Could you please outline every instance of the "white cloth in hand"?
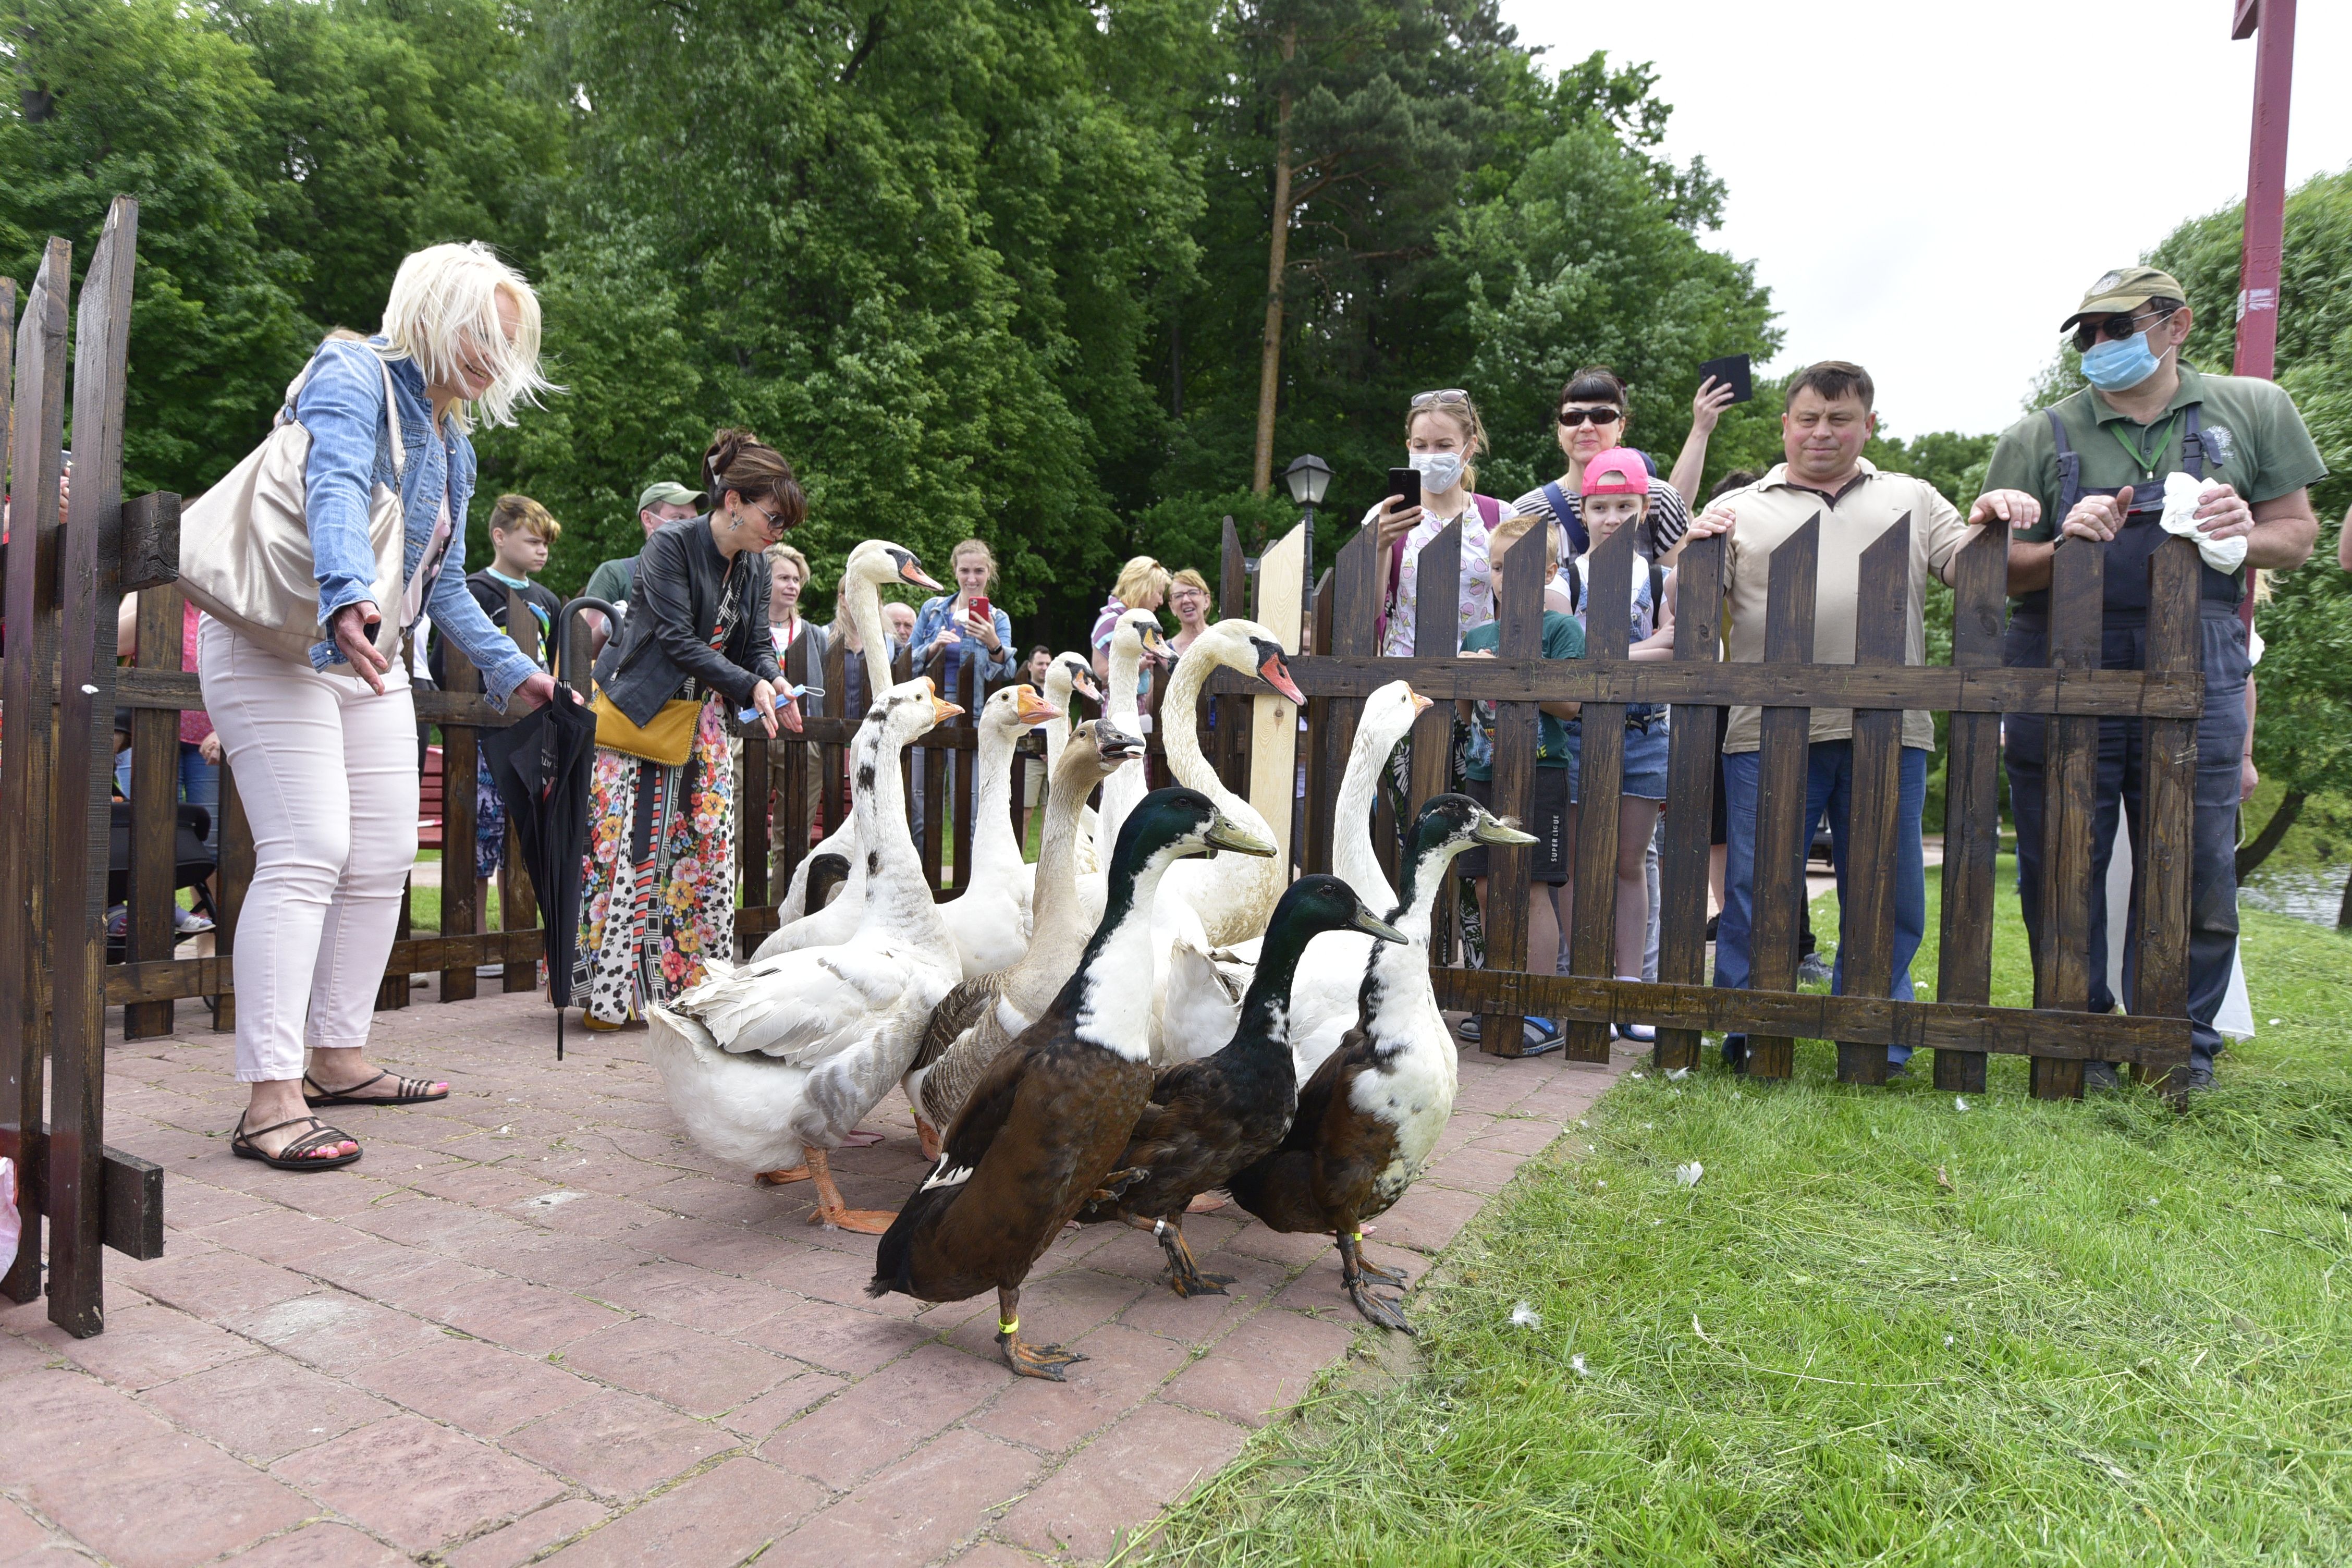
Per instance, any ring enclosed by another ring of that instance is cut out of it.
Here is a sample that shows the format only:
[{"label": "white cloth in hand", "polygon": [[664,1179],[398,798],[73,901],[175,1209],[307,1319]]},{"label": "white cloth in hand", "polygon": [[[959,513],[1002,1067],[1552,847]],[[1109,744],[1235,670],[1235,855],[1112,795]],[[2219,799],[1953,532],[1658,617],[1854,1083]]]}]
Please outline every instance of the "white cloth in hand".
[{"label": "white cloth in hand", "polygon": [[2161,525],[2168,532],[2193,540],[2206,563],[2220,572],[2235,573],[2245,562],[2249,542],[2244,535],[2217,540],[2200,531],[2195,515],[2203,491],[2208,488],[2209,481],[2178,470],[2167,476]]}]

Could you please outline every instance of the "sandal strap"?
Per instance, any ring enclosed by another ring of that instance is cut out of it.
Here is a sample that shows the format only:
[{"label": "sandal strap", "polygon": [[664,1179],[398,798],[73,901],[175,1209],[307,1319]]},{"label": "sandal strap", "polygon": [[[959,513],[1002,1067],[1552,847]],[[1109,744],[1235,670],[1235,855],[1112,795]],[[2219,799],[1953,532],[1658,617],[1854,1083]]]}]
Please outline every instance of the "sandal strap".
[{"label": "sandal strap", "polygon": [[295,1139],[279,1151],[278,1157],[281,1159],[300,1157],[330,1145],[354,1141],[338,1128],[323,1124],[316,1131]]},{"label": "sandal strap", "polygon": [[238,1141],[250,1142],[254,1137],[304,1123],[316,1128],[325,1125],[315,1116],[300,1116],[258,1129],[246,1129],[242,1116],[233,1137]]},{"label": "sandal strap", "polygon": [[[347,1097],[354,1095],[390,1076],[387,1070],[380,1070],[369,1079],[341,1089],[331,1089],[320,1084],[306,1071],[303,1078],[304,1086],[320,1098]],[[395,1082],[402,1085],[401,1092],[404,1092],[404,1084],[402,1079]]]}]

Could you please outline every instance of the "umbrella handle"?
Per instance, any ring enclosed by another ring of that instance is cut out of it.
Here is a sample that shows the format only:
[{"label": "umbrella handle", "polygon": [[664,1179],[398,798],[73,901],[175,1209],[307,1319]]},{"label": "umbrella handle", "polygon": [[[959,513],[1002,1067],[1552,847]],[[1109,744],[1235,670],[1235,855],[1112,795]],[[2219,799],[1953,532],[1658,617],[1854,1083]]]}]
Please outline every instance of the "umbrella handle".
[{"label": "umbrella handle", "polygon": [[622,614],[612,603],[598,597],[583,596],[568,602],[560,608],[555,623],[557,646],[562,655],[562,666],[567,672],[566,680],[584,701],[593,696],[593,660],[583,661],[591,668],[573,669],[570,656],[572,649],[570,632],[572,618],[581,612],[593,610],[604,616],[609,625],[617,629]]}]

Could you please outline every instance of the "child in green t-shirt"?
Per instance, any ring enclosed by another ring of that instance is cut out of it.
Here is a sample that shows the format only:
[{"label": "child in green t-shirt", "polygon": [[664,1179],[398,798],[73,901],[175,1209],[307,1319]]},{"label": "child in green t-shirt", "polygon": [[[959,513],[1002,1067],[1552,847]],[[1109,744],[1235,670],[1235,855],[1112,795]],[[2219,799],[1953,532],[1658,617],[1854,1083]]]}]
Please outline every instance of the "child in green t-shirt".
[{"label": "child in green t-shirt", "polygon": [[[1534,973],[1555,973],[1562,925],[1560,906],[1573,867],[1572,803],[1579,748],[1568,722],[1577,717],[1580,704],[1570,701],[1538,704],[1537,763],[1528,807],[1520,826],[1537,837],[1530,869],[1528,969]],[[1495,703],[1461,702],[1472,723],[1470,752],[1465,767],[1465,792],[1492,810]],[[1548,583],[1558,570],[1557,549],[1549,530],[1538,528],[1538,518],[1524,514],[1505,520],[1490,536],[1490,557],[1499,605],[1506,552],[1531,531],[1541,541],[1526,548],[1540,553],[1542,579]],[[1571,616],[1548,608],[1543,616],[1542,657],[1553,659],[1580,658],[1584,647],[1583,630]],[[1498,621],[1476,626],[1464,636],[1462,653],[1465,658],[1495,658],[1499,648],[1500,625]],[[1461,868],[1475,878],[1480,909],[1488,908],[1486,850],[1468,851]],[[1528,1028],[1547,1044],[1560,1033],[1552,1019],[1529,1018]]]}]

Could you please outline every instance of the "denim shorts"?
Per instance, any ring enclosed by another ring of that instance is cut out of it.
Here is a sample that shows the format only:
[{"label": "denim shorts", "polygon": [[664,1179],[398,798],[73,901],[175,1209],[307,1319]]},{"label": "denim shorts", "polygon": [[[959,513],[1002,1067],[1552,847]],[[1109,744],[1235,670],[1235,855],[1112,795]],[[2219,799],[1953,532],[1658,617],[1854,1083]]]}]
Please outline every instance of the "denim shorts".
[{"label": "denim shorts", "polygon": [[1653,721],[1647,731],[1630,727],[1625,731],[1621,795],[1664,802],[1667,795],[1668,731],[1664,712]]}]

